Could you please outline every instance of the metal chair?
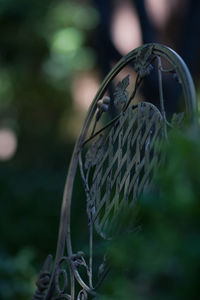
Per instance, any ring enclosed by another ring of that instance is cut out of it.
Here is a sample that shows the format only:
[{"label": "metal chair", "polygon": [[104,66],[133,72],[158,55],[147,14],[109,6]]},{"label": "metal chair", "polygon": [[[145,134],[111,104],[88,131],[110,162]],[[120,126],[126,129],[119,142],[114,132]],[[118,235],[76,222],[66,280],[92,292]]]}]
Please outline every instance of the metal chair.
[{"label": "metal chair", "polygon": [[[157,44],[148,44],[134,50],[121,59],[104,80],[99,89],[91,105],[79,137],[76,143],[69,168],[64,193],[62,205],[57,250],[53,268],[51,272],[52,256],[48,256],[38,278],[36,291],[33,299],[58,299],[83,300],[93,298],[96,294],[96,290],[108,272],[105,255],[102,260],[98,267],[99,262],[95,262],[94,247],[96,235],[103,239],[112,239],[114,225],[120,216],[121,212],[129,208],[134,209],[141,194],[151,186],[152,179],[160,160],[160,154],[158,144],[167,139],[169,129],[174,126],[179,126],[181,122],[196,122],[196,101],[194,85],[189,72],[183,60],[172,50],[165,46]],[[72,246],[70,225],[71,207],[73,197],[74,181],[78,172],[81,176],[85,194],[85,214],[88,219],[88,227],[84,229],[88,231],[88,254],[86,257],[82,251],[74,252]],[[166,106],[165,89],[164,85],[168,78],[175,80],[182,91],[179,96],[184,99],[181,112],[167,115]],[[158,99],[147,99],[142,100],[142,84],[149,80],[150,76],[154,76],[157,83]],[[116,84],[116,80],[120,74],[125,72],[128,65],[132,68],[128,70],[133,75],[127,75]],[[154,100],[159,104],[154,106]],[[108,90],[112,91],[108,97]]]}]

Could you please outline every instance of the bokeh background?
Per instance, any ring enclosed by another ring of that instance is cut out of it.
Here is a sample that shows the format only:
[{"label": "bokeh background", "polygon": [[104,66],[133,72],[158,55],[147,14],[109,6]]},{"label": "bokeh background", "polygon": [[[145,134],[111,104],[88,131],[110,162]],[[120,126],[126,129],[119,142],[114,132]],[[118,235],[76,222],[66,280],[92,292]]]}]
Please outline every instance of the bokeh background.
[{"label": "bokeh background", "polygon": [[[199,83],[200,67],[199,53],[200,47],[200,6],[198,1],[182,0],[111,1],[101,0],[86,1],[50,0],[0,0],[0,299],[29,299],[33,293],[35,281],[42,262],[48,253],[55,254],[62,194],[68,166],[75,141],[88,108],[104,76],[122,55],[146,42],[161,42],[173,48],[184,58],[195,80],[197,91]],[[112,296],[113,281],[106,291]],[[174,176],[177,170],[171,170],[168,175]],[[185,148],[185,144],[180,142],[177,147]],[[77,206],[77,220],[81,211]],[[77,233],[81,227],[77,221]],[[139,295],[137,299],[149,299]],[[119,295],[114,299],[126,299]],[[163,267],[163,264],[157,266],[157,270]],[[145,287],[143,280],[139,285]],[[198,169],[193,172],[198,176]],[[167,230],[164,225],[163,235]],[[195,238],[199,239],[199,231]],[[116,288],[119,283],[116,278]],[[194,165],[198,168],[197,160]]]}]

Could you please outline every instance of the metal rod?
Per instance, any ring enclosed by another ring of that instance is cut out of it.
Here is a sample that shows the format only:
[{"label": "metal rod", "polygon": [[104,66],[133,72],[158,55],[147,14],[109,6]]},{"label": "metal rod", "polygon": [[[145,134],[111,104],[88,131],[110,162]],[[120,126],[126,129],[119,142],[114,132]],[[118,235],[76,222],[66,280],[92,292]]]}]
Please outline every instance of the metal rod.
[{"label": "metal rod", "polygon": [[164,133],[166,140],[168,140],[167,129],[166,115],[165,111],[164,102],[163,91],[162,74],[162,66],[161,57],[159,56],[157,57],[158,61],[158,74],[159,90],[160,101],[161,109],[161,113],[163,117],[164,121]]}]

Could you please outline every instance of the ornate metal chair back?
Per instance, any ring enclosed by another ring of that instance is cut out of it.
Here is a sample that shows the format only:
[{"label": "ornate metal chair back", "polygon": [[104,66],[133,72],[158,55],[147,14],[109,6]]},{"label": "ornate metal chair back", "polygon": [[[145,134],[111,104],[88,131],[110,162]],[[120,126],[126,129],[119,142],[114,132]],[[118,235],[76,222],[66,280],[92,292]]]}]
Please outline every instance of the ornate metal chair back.
[{"label": "ornate metal chair back", "polygon": [[[189,72],[184,62],[175,52],[164,46],[156,44],[148,44],[134,50],[121,59],[105,79],[99,89],[96,96],[91,105],[81,132],[74,149],[69,169],[64,192],[61,214],[57,251],[52,271],[50,275],[52,256],[48,256],[40,273],[37,283],[37,290],[33,299],[80,299],[84,300],[94,296],[97,288],[107,273],[106,260],[104,256],[98,269],[94,260],[94,249],[95,239],[97,235],[104,239],[111,239],[116,231],[116,225],[120,220],[120,214],[130,208],[134,209],[141,194],[150,187],[154,172],[158,166],[160,159],[159,145],[163,140],[167,140],[168,128],[179,125],[185,120],[195,123],[196,107],[196,102],[194,86]],[[72,247],[70,224],[71,208],[75,177],[78,171],[81,176],[85,194],[85,204],[88,221],[88,254],[86,258],[83,252],[73,252]],[[165,89],[164,85],[166,76],[175,80],[182,91],[180,95],[184,100],[182,104],[182,112],[175,113],[169,122],[166,107]],[[141,87],[148,79],[153,76],[158,90],[157,99],[151,99],[143,100]],[[116,80],[126,71],[129,64],[132,68],[128,69],[133,75],[127,75],[116,84]],[[111,96],[108,96],[108,90],[112,90]],[[152,103],[158,103],[157,107]]]}]

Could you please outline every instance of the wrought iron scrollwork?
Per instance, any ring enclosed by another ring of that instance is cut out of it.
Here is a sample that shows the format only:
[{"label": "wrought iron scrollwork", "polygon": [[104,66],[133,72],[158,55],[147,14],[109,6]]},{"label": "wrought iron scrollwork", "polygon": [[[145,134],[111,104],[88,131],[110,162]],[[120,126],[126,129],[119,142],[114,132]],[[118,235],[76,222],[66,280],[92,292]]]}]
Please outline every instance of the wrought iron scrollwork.
[{"label": "wrought iron scrollwork", "polygon": [[50,281],[50,269],[52,262],[52,256],[50,255],[48,255],[41,270],[39,274],[38,279],[36,283],[37,287],[37,289],[33,297],[33,300],[43,300],[45,296],[47,288],[48,288]]},{"label": "wrought iron scrollwork", "polygon": [[[70,269],[69,266],[69,261],[68,257],[61,257],[55,271],[54,283],[55,287],[55,291],[54,296],[52,299],[53,300],[64,299],[71,300],[71,296],[68,292],[69,288],[69,284],[68,273]],[[66,267],[62,267],[63,262],[64,263],[66,263],[68,269],[67,271]]]},{"label": "wrought iron scrollwork", "polygon": [[77,300],[87,300],[88,298],[88,294],[83,288],[79,293],[77,297]]},{"label": "wrought iron scrollwork", "polygon": [[[75,147],[68,174],[64,193],[57,251],[52,274],[50,274],[51,256],[48,257],[38,278],[36,291],[33,300],[87,300],[96,295],[96,289],[105,277],[109,269],[106,257],[104,255],[103,262],[96,268],[98,275],[93,277],[94,253],[93,247],[94,241],[94,228],[101,237],[106,238],[112,237],[112,229],[110,225],[124,207],[134,207],[140,194],[150,185],[153,173],[159,160],[159,154],[156,149],[155,144],[165,138],[167,139],[168,128],[182,126],[185,118],[195,123],[196,103],[195,92],[192,80],[187,68],[179,56],[167,47],[156,44],[148,44],[134,50],[121,59],[115,67],[104,80],[90,108],[79,138]],[[86,197],[86,213],[88,220],[88,234],[89,238],[88,247],[88,256],[82,252],[73,253],[70,232],[70,213],[74,181],[79,166]],[[181,85],[185,99],[185,111],[173,114],[170,123],[167,119],[165,107],[165,99],[162,76],[167,73],[171,74]],[[133,103],[136,94],[142,82],[150,76],[153,68],[157,69],[158,79],[160,110],[147,100]],[[106,93],[109,85],[120,71],[130,63],[136,73],[134,85],[130,87],[130,75],[126,75],[115,87],[112,100]],[[102,121],[102,116],[108,114],[111,101],[117,107],[116,114],[111,121],[105,124]],[[168,62],[169,68],[163,64],[163,59]]]}]

